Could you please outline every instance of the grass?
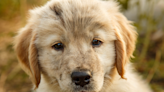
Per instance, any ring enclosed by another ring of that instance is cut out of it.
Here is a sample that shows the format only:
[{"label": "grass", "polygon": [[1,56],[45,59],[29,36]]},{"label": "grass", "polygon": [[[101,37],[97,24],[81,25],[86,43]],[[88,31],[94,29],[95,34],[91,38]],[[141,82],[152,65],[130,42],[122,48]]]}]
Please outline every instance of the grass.
[{"label": "grass", "polygon": [[[16,34],[19,28],[23,27],[25,25],[27,16],[28,14],[28,10],[36,6],[39,6],[44,4],[47,0],[1,0],[0,3],[0,56],[0,92],[30,92],[31,86],[32,86],[28,76],[20,67],[17,60],[15,53],[13,49],[13,38]],[[152,15],[150,14],[140,14],[138,19],[135,23],[134,25],[135,25],[139,34],[138,40],[136,45],[136,49],[134,53],[135,58],[132,59],[132,61],[139,72],[150,84],[150,85],[154,91],[155,92],[164,92],[164,71],[163,73],[164,67],[164,36],[158,38],[160,34],[164,33],[164,26],[162,26],[163,28],[159,29],[156,27],[160,24],[163,17],[164,13],[158,19],[154,19]],[[117,0],[120,1],[123,6],[123,10],[125,11],[129,8],[127,4],[129,0]],[[143,20],[145,20],[147,24],[146,28],[141,25]],[[138,9],[140,9],[140,7],[139,3],[137,3]]]}]

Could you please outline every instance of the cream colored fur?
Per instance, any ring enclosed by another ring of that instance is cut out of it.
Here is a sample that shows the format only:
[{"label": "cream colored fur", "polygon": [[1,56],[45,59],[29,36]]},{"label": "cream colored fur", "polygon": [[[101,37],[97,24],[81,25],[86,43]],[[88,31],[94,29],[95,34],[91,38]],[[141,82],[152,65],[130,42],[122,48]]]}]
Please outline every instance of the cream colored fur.
[{"label": "cream colored fur", "polygon": [[[137,34],[130,22],[119,12],[119,7],[117,3],[113,1],[86,0],[51,0],[45,5],[41,7],[36,8],[30,11],[30,16],[29,20],[27,24],[18,34],[15,39],[15,48],[19,61],[23,68],[30,76],[35,86],[36,92],[152,92],[148,86],[133,70],[132,66],[129,61],[135,48],[135,43]],[[91,83],[87,85],[88,89],[82,88],[76,90],[77,86],[72,83],[71,77],[71,73],[76,70],[85,70],[83,69],[90,71],[92,74],[92,78]],[[64,43],[64,50],[55,50],[52,46],[59,42]],[[99,46],[95,47],[91,44],[93,39],[99,40],[103,43]]]}]

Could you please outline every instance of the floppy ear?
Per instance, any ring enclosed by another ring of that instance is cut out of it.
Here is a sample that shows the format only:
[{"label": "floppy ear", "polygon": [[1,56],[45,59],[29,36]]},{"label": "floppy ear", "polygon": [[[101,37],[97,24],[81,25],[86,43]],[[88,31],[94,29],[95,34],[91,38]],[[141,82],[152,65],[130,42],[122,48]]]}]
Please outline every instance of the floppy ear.
[{"label": "floppy ear", "polygon": [[116,64],[117,70],[120,76],[125,79],[124,75],[125,71],[124,68],[125,64],[129,61],[130,57],[134,56],[132,55],[135,48],[135,44],[137,36],[137,32],[136,32],[134,27],[132,26],[130,21],[129,21],[120,13],[116,13],[115,16],[115,24],[114,22],[115,26],[114,24],[115,27],[114,27],[117,40],[115,41],[116,57]]},{"label": "floppy ear", "polygon": [[125,70],[125,65],[133,55],[132,55],[135,48],[135,44],[137,36],[137,32],[136,32],[134,27],[130,24],[132,23],[126,19],[123,14],[120,13],[119,8],[120,8],[118,3],[112,0],[108,0],[110,1],[103,1],[103,3],[105,7],[107,10],[107,11],[112,23],[111,24],[114,28],[115,34],[117,39],[115,41],[116,57],[116,62],[115,64],[118,72],[121,77],[121,78],[126,79],[124,76]]},{"label": "floppy ear", "polygon": [[29,74],[32,79],[33,83],[37,86],[34,88],[37,88],[40,82],[40,72],[38,62],[38,58],[37,49],[34,43],[35,39],[36,39],[36,35],[30,26],[27,25],[26,27],[21,30],[15,38],[15,47],[16,53],[20,63],[23,67],[23,68],[26,72],[27,73]]}]

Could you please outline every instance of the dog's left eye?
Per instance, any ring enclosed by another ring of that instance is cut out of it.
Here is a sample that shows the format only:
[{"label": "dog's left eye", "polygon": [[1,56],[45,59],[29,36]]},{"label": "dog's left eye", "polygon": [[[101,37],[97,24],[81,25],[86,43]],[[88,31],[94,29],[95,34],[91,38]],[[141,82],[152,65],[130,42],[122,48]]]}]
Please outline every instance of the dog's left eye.
[{"label": "dog's left eye", "polygon": [[57,43],[52,46],[52,48],[54,48],[56,50],[63,50],[64,49],[64,45],[61,43]]},{"label": "dog's left eye", "polygon": [[95,47],[100,46],[102,43],[102,41],[94,39],[92,42],[92,46]]}]

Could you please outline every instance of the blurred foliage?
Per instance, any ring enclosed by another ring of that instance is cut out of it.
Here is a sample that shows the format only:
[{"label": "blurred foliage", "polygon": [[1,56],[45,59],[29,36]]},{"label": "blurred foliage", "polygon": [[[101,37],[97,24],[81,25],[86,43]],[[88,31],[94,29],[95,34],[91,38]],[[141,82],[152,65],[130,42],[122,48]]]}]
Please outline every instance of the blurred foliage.
[{"label": "blurred foliage", "polygon": [[[16,16],[19,16],[21,13],[24,17],[25,16],[24,13],[26,11],[30,8],[44,4],[47,0],[38,0],[40,1],[36,0],[1,0],[0,3],[0,17],[3,18],[8,19],[12,18]],[[9,16],[6,16],[7,15]]]},{"label": "blurred foliage", "polygon": [[[0,44],[0,92],[30,92],[31,86],[31,85],[30,81],[28,77],[22,70],[18,64],[15,53],[13,49],[13,43],[12,45],[13,38],[18,30],[20,28],[24,26],[25,25],[25,21],[28,14],[28,10],[33,8],[33,7],[42,5],[48,0],[0,0]],[[146,0],[147,2],[152,4],[150,8],[145,12],[141,12],[141,5],[140,0],[136,0],[137,2],[132,6],[137,8],[137,14],[136,21],[134,21],[134,27],[135,25],[138,33],[138,39],[136,49],[134,53],[135,58],[131,59],[137,69],[144,78],[145,79],[150,83],[150,85],[154,91],[155,92],[164,92],[164,71],[163,73],[164,67],[164,17],[164,12],[160,12],[162,13],[158,17],[154,17],[152,14],[153,6],[157,3],[151,3],[151,2],[156,0]],[[122,7],[122,11],[125,12],[132,8],[129,5],[129,4],[131,0],[117,0],[120,4]]]},{"label": "blurred foliage", "polygon": [[123,10],[127,10],[128,8],[128,4],[129,0],[117,0],[120,4],[121,5]]}]

